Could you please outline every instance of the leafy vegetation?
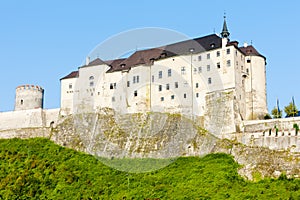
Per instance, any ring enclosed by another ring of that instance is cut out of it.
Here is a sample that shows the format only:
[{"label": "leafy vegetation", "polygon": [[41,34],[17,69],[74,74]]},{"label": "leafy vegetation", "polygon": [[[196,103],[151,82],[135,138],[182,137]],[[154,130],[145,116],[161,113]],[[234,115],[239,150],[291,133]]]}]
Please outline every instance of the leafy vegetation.
[{"label": "leafy vegetation", "polygon": [[250,182],[243,179],[238,175],[237,170],[240,166],[233,160],[231,156],[224,154],[214,154],[208,155],[202,158],[196,157],[188,157],[180,158],[173,162],[168,166],[157,171],[145,173],[134,173],[122,172],[108,167],[92,156],[59,146],[46,139],[38,138],[24,140],[18,139],[0,140],[0,181],[0,199],[134,199],[224,199],[228,198],[233,199],[300,199],[300,181],[295,179],[287,179],[285,175],[280,176],[279,180],[270,179],[266,179],[256,182]]},{"label": "leafy vegetation", "polygon": [[279,111],[277,107],[274,107],[271,112],[272,115],[274,119],[277,118],[282,118],[282,112],[280,109]]},{"label": "leafy vegetation", "polygon": [[297,116],[298,114],[298,110],[296,106],[293,102],[290,102],[288,106],[284,107],[284,110],[288,117]]}]

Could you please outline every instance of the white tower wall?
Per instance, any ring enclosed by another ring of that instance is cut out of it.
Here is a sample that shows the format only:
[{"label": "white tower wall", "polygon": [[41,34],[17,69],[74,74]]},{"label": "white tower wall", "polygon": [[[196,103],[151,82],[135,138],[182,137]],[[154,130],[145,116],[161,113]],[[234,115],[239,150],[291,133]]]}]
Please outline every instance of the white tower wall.
[{"label": "white tower wall", "polygon": [[28,110],[32,109],[43,108],[43,102],[44,90],[40,86],[30,85],[21,85],[16,88],[15,107],[15,111],[22,110]]}]

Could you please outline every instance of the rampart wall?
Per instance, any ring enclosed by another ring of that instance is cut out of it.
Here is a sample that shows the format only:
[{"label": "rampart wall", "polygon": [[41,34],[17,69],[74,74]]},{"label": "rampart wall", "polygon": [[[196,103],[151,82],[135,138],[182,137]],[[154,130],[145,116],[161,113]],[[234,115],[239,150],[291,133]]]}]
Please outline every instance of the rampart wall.
[{"label": "rampart wall", "polygon": [[60,109],[51,109],[47,110],[39,109],[32,109],[30,110],[24,110],[18,111],[4,112],[0,113],[0,131],[5,130],[17,129],[28,128],[40,128],[49,127],[54,125],[57,123]]},{"label": "rampart wall", "polygon": [[240,133],[236,133],[228,136],[231,139],[236,139],[240,142],[247,145],[265,147],[276,150],[288,150],[296,152],[300,152],[300,135],[299,137],[300,131],[299,129],[300,125],[300,117],[294,117],[292,118],[288,118],[265,120],[243,121],[240,126]]}]

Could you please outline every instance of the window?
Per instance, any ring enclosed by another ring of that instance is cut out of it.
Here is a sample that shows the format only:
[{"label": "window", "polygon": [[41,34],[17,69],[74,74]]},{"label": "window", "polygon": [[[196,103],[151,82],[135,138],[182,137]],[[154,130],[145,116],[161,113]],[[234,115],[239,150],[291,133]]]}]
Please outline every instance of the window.
[{"label": "window", "polygon": [[72,89],[72,83],[69,84],[69,89]]},{"label": "window", "polygon": [[138,94],[136,89],[134,92],[134,97],[137,97]]},{"label": "window", "polygon": [[24,103],[23,99],[21,99],[20,104],[23,105],[23,101]]},{"label": "window", "polygon": [[172,73],[170,68],[169,70],[168,68],[168,77],[171,77],[171,73]]},{"label": "window", "polygon": [[230,54],[230,49],[227,49],[226,52],[228,54]]},{"label": "window", "polygon": [[171,99],[174,100],[175,99],[175,95],[171,95]]},{"label": "window", "polygon": [[212,82],[211,78],[208,78],[208,84],[211,84]]},{"label": "window", "polygon": [[197,72],[197,68],[193,68],[195,69],[193,70],[195,75]]},{"label": "window", "polygon": [[162,77],[162,71],[159,71],[158,78],[161,79]]},{"label": "window", "polygon": [[210,71],[210,65],[207,65],[207,71]]},{"label": "window", "polygon": [[202,60],[201,56],[202,55],[198,56],[198,61],[201,61]]},{"label": "window", "polygon": [[217,51],[216,54],[217,57],[220,57],[220,51]]},{"label": "window", "polygon": [[100,92],[98,92],[98,95],[100,95]]},{"label": "window", "polygon": [[178,82],[175,82],[175,88],[178,88]]},{"label": "window", "polygon": [[184,74],[186,74],[186,70],[185,67],[181,67],[181,72],[182,76]]},{"label": "window", "polygon": [[217,63],[217,68],[220,69],[221,67],[220,62]]},{"label": "window", "polygon": [[230,67],[231,65],[231,61],[229,60],[227,60],[227,67]]},{"label": "window", "polygon": [[139,76],[133,76],[133,83],[139,83]]},{"label": "window", "polygon": [[90,76],[89,79],[90,80],[94,80],[94,76]]},{"label": "window", "polygon": [[157,90],[162,91],[162,85],[159,85],[159,89]]},{"label": "window", "polygon": [[93,96],[93,93],[91,93],[91,96]]},{"label": "window", "polygon": [[184,98],[187,98],[187,96],[185,92],[184,94]]},{"label": "window", "polygon": [[196,93],[196,98],[200,97],[199,96],[199,93]]},{"label": "window", "polygon": [[116,89],[116,83],[110,83],[110,89]]},{"label": "window", "polygon": [[168,84],[166,84],[166,90],[169,90],[170,89],[170,85]]},{"label": "window", "polygon": [[200,87],[199,86],[199,83],[196,83],[196,88]]},{"label": "window", "polygon": [[152,75],[152,82],[154,82],[154,75]]},{"label": "window", "polygon": [[115,97],[112,97],[112,102],[115,102]]},{"label": "window", "polygon": [[94,86],[94,82],[92,80],[90,83],[90,87],[93,87]]},{"label": "window", "polygon": [[248,57],[247,62],[247,63],[251,63],[251,61]]},{"label": "window", "polygon": [[207,59],[210,59],[210,54],[208,53],[207,55]]},{"label": "window", "polygon": [[249,73],[249,69],[247,67],[246,71],[247,75]]},{"label": "window", "polygon": [[130,87],[130,81],[127,81],[127,87]]},{"label": "window", "polygon": [[164,97],[159,98],[162,100],[160,101],[164,101]]},{"label": "window", "polygon": [[198,67],[198,73],[202,73],[202,67]]}]

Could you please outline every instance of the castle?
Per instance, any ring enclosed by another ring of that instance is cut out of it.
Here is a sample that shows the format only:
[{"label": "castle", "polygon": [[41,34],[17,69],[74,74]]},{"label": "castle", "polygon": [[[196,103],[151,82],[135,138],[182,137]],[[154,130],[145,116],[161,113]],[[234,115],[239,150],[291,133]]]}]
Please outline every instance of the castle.
[{"label": "castle", "polygon": [[[236,132],[236,127],[241,121],[249,119],[263,119],[267,112],[266,91],[266,58],[262,55],[251,45],[238,46],[238,42],[229,40],[229,34],[225,17],[221,37],[215,34],[150,49],[136,51],[127,58],[105,61],[98,58],[90,62],[88,57],[85,64],[61,79],[61,114],[66,115],[78,112],[90,112],[105,107],[112,108],[119,113],[133,113],[156,112],[178,113],[197,118],[205,128],[209,130],[217,124],[211,122],[219,112],[226,112],[226,116],[221,115],[222,133],[229,133]],[[224,117],[228,122],[224,123]],[[218,97],[221,102],[217,103]]]},{"label": "castle", "polygon": [[[43,95],[44,91],[40,86],[26,85],[17,87],[16,94],[15,111],[0,113],[0,131],[39,127],[53,127],[62,118],[80,113],[94,113],[104,108],[109,108],[120,115],[125,114],[154,112],[163,113],[179,113],[189,118],[219,138],[236,138],[240,141],[248,144],[255,139],[266,141],[264,137],[278,137],[278,127],[281,127],[282,135],[297,136],[297,129],[295,132],[295,118],[288,119],[262,120],[267,113],[266,84],[266,58],[262,55],[251,45],[244,44],[240,47],[238,42],[229,40],[230,34],[227,27],[226,18],[224,18],[223,26],[220,36],[213,34],[159,47],[143,50],[138,50],[128,57],[111,60],[102,60],[98,58],[91,61],[88,57],[85,64],[61,79],[61,108],[47,110],[43,108]],[[299,146],[297,137],[293,143],[289,142],[279,146],[284,148],[293,145]],[[267,146],[263,141],[259,146]],[[273,142],[266,144],[272,146]]]}]

